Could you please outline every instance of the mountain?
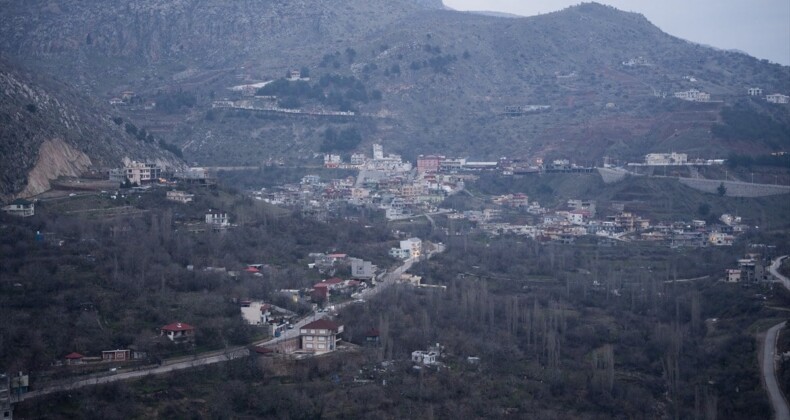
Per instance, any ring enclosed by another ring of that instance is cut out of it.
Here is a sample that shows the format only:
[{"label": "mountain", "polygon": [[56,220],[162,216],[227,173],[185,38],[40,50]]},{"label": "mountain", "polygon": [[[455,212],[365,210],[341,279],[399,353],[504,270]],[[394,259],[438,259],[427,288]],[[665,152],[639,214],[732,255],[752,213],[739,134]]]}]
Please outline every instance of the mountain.
[{"label": "mountain", "polygon": [[[142,102],[157,102],[156,108],[119,107],[117,111],[155,134],[181,146],[188,160],[208,164],[259,164],[270,159],[309,160],[322,149],[346,154],[378,142],[408,158],[421,153],[440,153],[492,159],[502,156],[555,158],[564,156],[587,164],[606,155],[629,160],[650,152],[678,151],[701,157],[724,157],[731,153],[763,153],[790,149],[788,106],[767,104],[763,99],[745,95],[748,87],[761,87],[765,93],[790,93],[790,67],[768,63],[743,54],[711,49],[667,35],[640,15],[593,3],[530,18],[507,18],[446,10],[439,1],[393,0],[329,2],[313,0],[259,2],[250,0],[228,2],[195,0],[75,2],[33,0],[26,2],[1,0],[0,51],[35,68],[52,71],[93,97],[107,100],[130,88]],[[248,99],[228,87],[280,79],[292,68],[309,72],[311,81],[280,82],[266,89],[277,100]],[[211,107],[216,100],[239,101],[247,105],[300,109],[306,113],[260,112]],[[711,93],[712,103],[692,103],[673,98],[673,93],[691,89]],[[337,147],[326,140],[328,131],[358,133],[361,141]],[[770,124],[771,130],[732,128],[753,117]],[[325,111],[354,111],[355,115],[326,115]]]},{"label": "mountain", "polygon": [[4,61],[0,61],[0,140],[0,199],[6,201],[14,197],[29,197],[48,190],[51,182],[61,176],[78,176],[91,169],[105,169],[120,166],[125,158],[157,162],[170,167],[181,165],[178,158],[162,149],[150,138],[141,140],[127,132],[126,125],[120,117],[113,118],[110,112],[74,90],[71,86],[52,78],[24,71]]}]

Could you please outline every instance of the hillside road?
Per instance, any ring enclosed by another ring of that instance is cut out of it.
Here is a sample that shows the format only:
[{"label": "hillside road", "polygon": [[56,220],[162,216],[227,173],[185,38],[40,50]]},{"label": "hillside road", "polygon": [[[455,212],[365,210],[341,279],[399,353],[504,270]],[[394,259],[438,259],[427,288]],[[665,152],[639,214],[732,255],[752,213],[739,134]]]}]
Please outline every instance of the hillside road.
[{"label": "hillside road", "polygon": [[787,402],[778,385],[775,370],[775,363],[776,345],[778,337],[778,332],[786,325],[786,320],[772,327],[766,332],[763,350],[762,373],[772,406],[775,413],[775,420],[790,420],[790,413]]},{"label": "hillside road", "polygon": [[[790,410],[786,399],[778,385],[775,368],[776,352],[776,347],[778,338],[778,334],[786,324],[786,320],[771,327],[766,333],[763,348],[763,352],[762,365],[761,369],[764,380],[775,415],[775,419],[780,420],[790,420]],[[778,271],[782,261],[789,256],[782,256],[773,260],[768,270],[790,291],[790,279],[780,274]]]}]

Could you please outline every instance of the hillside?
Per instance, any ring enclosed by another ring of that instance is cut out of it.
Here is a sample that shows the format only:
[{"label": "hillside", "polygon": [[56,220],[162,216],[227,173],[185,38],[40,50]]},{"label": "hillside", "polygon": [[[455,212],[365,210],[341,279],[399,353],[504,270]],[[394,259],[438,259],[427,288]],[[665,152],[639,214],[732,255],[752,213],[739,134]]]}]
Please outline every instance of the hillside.
[{"label": "hillside", "polygon": [[[312,0],[261,3],[244,0],[221,5],[194,0],[129,2],[116,0],[98,6],[90,2],[3,2],[0,51],[46,71],[58,70],[62,77],[100,100],[108,100],[131,88],[139,104],[154,103],[158,106],[118,106],[118,112],[183,148],[187,160],[208,164],[259,164],[271,159],[311,159],[322,147],[327,129],[357,129],[363,140],[355,150],[366,150],[373,141],[410,158],[421,153],[441,153],[492,159],[505,155],[516,157],[567,157],[586,164],[607,155],[622,159],[639,159],[644,153],[674,150],[705,157],[724,157],[733,152],[762,153],[789,149],[790,116],[785,105],[767,104],[762,98],[746,96],[747,87],[761,87],[765,93],[790,93],[790,69],[741,54],[704,47],[665,34],[642,16],[593,3],[531,18],[507,18],[446,10],[438,1],[348,1],[343,6]],[[305,69],[311,77],[285,96],[278,91],[277,104],[312,114],[212,110],[212,101],[246,99],[228,87],[280,79],[291,69]],[[672,97],[674,92],[697,89],[711,94],[711,103],[685,102]],[[726,128],[756,117],[767,121],[772,129],[733,130]],[[354,77],[354,91],[321,82],[322,78]],[[533,105],[549,107],[508,117],[505,110]],[[354,111],[354,117],[326,117],[323,112]]]},{"label": "hillside", "polygon": [[125,124],[119,116],[114,120],[110,112],[56,79],[25,72],[0,60],[0,90],[2,94],[0,107],[0,199],[6,200],[16,196],[27,197],[38,194],[50,188],[50,181],[62,176],[78,176],[91,169],[104,169],[120,166],[124,159],[157,161],[166,166],[179,165],[180,159],[160,148],[153,138],[140,139],[129,134]]}]

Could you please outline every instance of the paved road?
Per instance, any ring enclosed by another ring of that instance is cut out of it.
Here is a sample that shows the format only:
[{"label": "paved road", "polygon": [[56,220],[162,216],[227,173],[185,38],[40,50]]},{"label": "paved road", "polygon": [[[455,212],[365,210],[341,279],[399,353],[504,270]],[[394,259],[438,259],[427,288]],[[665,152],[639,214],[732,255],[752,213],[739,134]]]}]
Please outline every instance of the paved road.
[{"label": "paved road", "polygon": [[[790,411],[788,404],[777,383],[775,367],[775,361],[776,347],[779,331],[785,326],[786,321],[773,326],[767,331],[763,348],[762,372],[766,386],[777,420],[790,420]],[[789,256],[782,256],[773,260],[768,270],[790,291],[790,279],[780,274],[778,271],[782,261]]]},{"label": "paved road", "polygon": [[[143,369],[128,371],[108,372],[92,375],[88,378],[66,383],[51,386],[23,394],[12,402],[19,402],[56,392],[67,391],[89,386],[143,377],[149,375],[153,375],[218,363],[249,356],[249,351],[247,347],[234,347],[223,350],[211,352],[191,357],[165,361],[165,365]],[[408,259],[400,266],[385,275],[382,281],[374,288],[365,290],[364,297],[369,297],[396,283],[400,276],[413,265],[416,259]],[[307,316],[295,324],[293,329],[287,330],[279,337],[256,342],[251,344],[256,345],[274,344],[297,336],[301,327],[310,322],[326,317],[329,313],[319,312]],[[435,253],[443,252],[445,248],[443,244],[437,244],[435,248],[426,254],[426,258],[431,258]],[[338,309],[352,302],[346,302],[334,306]]]},{"label": "paved road", "polygon": [[247,348],[243,347],[236,347],[218,353],[213,351],[210,355],[204,355],[186,360],[182,360],[156,367],[145,369],[129,371],[122,371],[104,376],[97,375],[89,378],[32,391],[21,395],[18,401],[26,400],[56,392],[67,391],[94,385],[109,383],[117,381],[138,378],[150,375],[159,374],[227,361],[248,356],[249,352]]},{"label": "paved road", "polygon": [[763,349],[762,372],[766,386],[777,420],[790,420],[790,413],[787,402],[778,385],[775,370],[775,357],[778,332],[785,326],[786,321],[773,326],[766,332]]}]

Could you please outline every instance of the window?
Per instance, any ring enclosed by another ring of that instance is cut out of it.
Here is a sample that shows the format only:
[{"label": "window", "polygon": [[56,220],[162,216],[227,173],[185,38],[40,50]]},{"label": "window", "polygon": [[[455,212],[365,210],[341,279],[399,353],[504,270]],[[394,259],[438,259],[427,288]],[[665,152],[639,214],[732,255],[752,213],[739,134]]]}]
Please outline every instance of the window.
[{"label": "window", "polygon": [[313,341],[313,336],[305,336],[305,340],[308,341]]},{"label": "window", "polygon": [[324,344],[318,344],[318,349],[324,349],[326,348]]},{"label": "window", "polygon": [[319,336],[318,339],[318,341],[326,341],[326,337],[323,336]]},{"label": "window", "polygon": [[307,343],[305,347],[305,348],[310,349],[314,348],[313,347],[313,344],[311,343]]}]

